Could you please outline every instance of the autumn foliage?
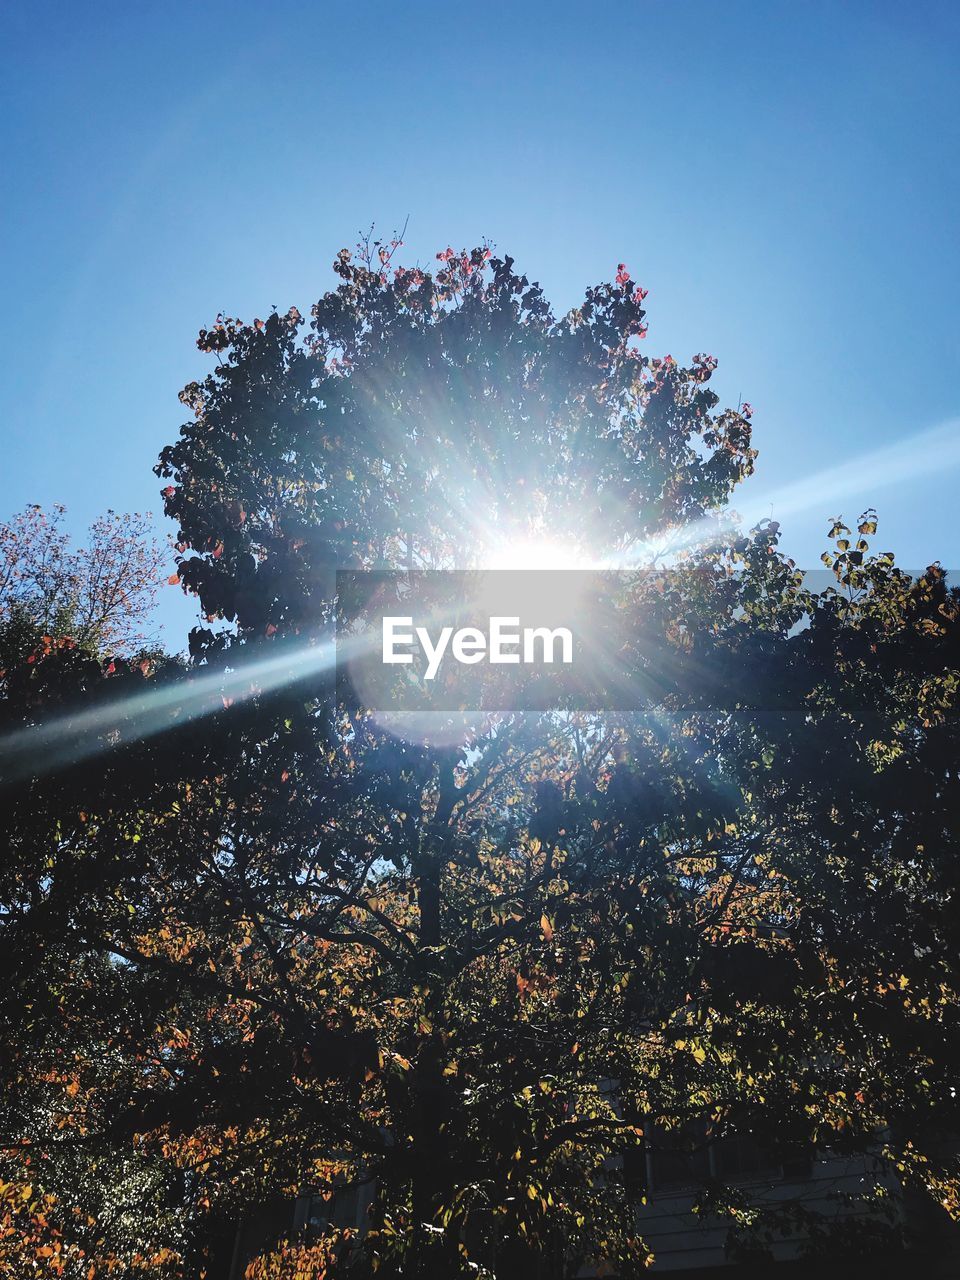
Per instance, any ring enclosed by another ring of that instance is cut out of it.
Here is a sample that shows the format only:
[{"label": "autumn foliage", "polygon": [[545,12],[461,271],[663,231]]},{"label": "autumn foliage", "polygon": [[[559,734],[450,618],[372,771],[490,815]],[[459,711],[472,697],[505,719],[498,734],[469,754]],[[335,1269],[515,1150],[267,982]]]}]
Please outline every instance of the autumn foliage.
[{"label": "autumn foliage", "polygon": [[129,655],[147,639],[144,629],[161,585],[167,554],[152,534],[148,515],[107,513],[91,525],[86,546],[74,548],[62,525],[66,509],[59,505],[48,511],[34,504],[0,525],[0,622],[6,647],[21,633],[22,638],[38,635],[71,639],[83,648]]},{"label": "autumn foliage", "polygon": [[[641,1224],[643,1154],[748,1133],[783,1161],[801,1152],[870,1152],[888,1175],[957,1212],[958,1173],[945,1135],[957,1133],[959,789],[956,772],[960,602],[937,565],[912,578],[874,548],[875,516],[833,528],[829,588],[815,591],[780,549],[777,524],[724,534],[719,513],[754,462],[749,406],[718,412],[711,356],[681,363],[644,355],[644,294],[625,267],[562,317],[506,256],[444,250],[434,271],[395,266],[396,244],[368,243],[335,261],[339,284],[304,319],[295,308],[249,324],[221,317],[199,340],[216,365],[182,394],[192,416],[157,464],[167,513],[178,523],[178,577],[207,620],[190,635],[191,669],[124,668],[125,690],[162,696],[164,731],[137,738],[123,719],[97,721],[97,752],[52,766],[28,752],[46,709],[14,681],[3,703],[0,745],[32,763],[5,797],[0,942],[8,983],[0,1000],[4,1108],[1,1258],[41,1276],[225,1276],[240,1222],[247,1280],[396,1277],[639,1275],[651,1261]],[[571,533],[600,556],[668,543],[695,522],[715,533],[676,555],[669,575],[640,578],[622,602],[702,681],[665,688],[640,712],[501,714],[460,743],[386,733],[364,706],[344,703],[317,656],[331,635],[335,568],[466,564],[486,534]],[[728,1225],[732,1245],[759,1253],[781,1229],[816,1231],[796,1204],[758,1216],[735,1187],[700,1187],[702,1210]],[[70,653],[53,644],[37,660],[59,695],[49,705],[70,726],[118,675],[81,676]],[[192,688],[249,671],[246,696],[219,700],[200,722],[177,713]],[[314,1223],[296,1235],[290,1213],[256,1234],[258,1209],[313,1193]],[[362,1231],[334,1220],[339,1189],[354,1182],[374,1190]],[[896,1243],[874,1186],[855,1207],[877,1241]]]}]

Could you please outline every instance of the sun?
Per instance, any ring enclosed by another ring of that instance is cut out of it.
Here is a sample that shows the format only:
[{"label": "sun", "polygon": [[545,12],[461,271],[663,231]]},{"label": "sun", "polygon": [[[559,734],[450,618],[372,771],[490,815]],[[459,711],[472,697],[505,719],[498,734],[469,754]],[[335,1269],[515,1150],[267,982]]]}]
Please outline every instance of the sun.
[{"label": "sun", "polygon": [[485,570],[494,571],[508,570],[545,571],[579,570],[594,567],[576,544],[553,538],[528,538],[495,544],[483,558],[481,567]]}]

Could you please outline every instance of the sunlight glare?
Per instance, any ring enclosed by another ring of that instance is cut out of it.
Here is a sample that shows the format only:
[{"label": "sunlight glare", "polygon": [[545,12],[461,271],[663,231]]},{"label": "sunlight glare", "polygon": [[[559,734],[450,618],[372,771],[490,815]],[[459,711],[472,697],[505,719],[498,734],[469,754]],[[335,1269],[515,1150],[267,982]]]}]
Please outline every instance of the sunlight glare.
[{"label": "sunlight glare", "polygon": [[482,561],[482,569],[492,571],[510,570],[537,571],[581,570],[595,567],[574,543],[550,538],[529,538],[496,543]]}]

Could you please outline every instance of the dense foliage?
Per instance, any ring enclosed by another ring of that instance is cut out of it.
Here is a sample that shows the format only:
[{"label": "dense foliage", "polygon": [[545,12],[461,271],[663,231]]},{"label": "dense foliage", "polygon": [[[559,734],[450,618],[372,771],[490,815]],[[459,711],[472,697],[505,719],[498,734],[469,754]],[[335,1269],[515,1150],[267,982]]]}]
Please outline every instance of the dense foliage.
[{"label": "dense foliage", "polygon": [[[624,269],[560,319],[507,257],[445,251],[435,272],[393,267],[394,243],[338,256],[339,287],[316,304],[307,335],[297,310],[246,325],[222,318],[199,339],[218,366],[182,395],[194,415],[159,461],[167,512],[179,522],[179,580],[197,594],[208,622],[190,635],[193,669],[81,662],[72,649],[48,645],[9,682],[1,713],[0,768],[20,762],[7,798],[2,872],[4,1164],[0,1257],[52,1276],[224,1274],[237,1222],[269,1200],[358,1180],[376,1187],[365,1235],[335,1224],[286,1240],[263,1238],[247,1266],[251,1280],[285,1276],[574,1276],[584,1264],[627,1277],[650,1262],[635,1210],[644,1193],[635,1153],[751,1134],[780,1160],[803,1151],[861,1151],[957,1213],[957,1174],[946,1139],[958,1129],[957,734],[960,602],[936,566],[912,580],[870,547],[875,517],[832,529],[831,588],[815,593],[778,549],[777,525],[703,543],[631,586],[639,630],[675,651],[678,677],[640,712],[498,716],[459,745],[387,734],[362,708],[339,702],[325,661],[336,566],[475,564],[493,538],[563,533],[598,556],[666,546],[678,531],[712,521],[753,463],[748,409],[718,413],[706,355],[686,366],[642,355],[643,295]],[[730,1222],[731,1241],[756,1252],[787,1224],[818,1234],[796,1203],[762,1215],[736,1188],[703,1185],[703,1210]],[[60,715],[66,732],[95,704],[97,750],[50,762],[30,751],[44,715]],[[217,696],[200,722],[180,711],[200,681],[238,680],[246,696]],[[136,733],[149,698],[161,698],[164,732]],[[886,1184],[864,1188],[863,1212],[875,1212]]]}]

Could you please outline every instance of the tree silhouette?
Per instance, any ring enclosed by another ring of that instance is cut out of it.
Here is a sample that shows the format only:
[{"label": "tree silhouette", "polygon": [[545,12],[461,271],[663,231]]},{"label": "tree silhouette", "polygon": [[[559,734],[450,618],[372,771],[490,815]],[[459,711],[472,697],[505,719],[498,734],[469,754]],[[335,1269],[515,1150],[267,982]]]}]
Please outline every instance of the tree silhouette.
[{"label": "tree silhouette", "polygon": [[[854,535],[835,522],[830,589],[816,592],[778,548],[778,525],[720,537],[722,505],[753,463],[748,409],[715,413],[711,356],[680,364],[642,355],[643,295],[624,268],[561,319],[507,257],[444,251],[435,272],[393,266],[397,245],[372,243],[358,261],[338,255],[339,287],[316,304],[307,336],[297,310],[246,325],[223,318],[199,340],[218,360],[214,373],[182,394],[194,415],[159,461],[167,512],[179,522],[179,576],[211,623],[191,633],[192,669],[84,669],[59,649],[38,654],[6,693],[3,740],[31,763],[6,806],[1,941],[11,983],[4,1004],[8,1255],[54,1273],[215,1274],[235,1223],[256,1205],[312,1188],[331,1211],[304,1236],[260,1241],[247,1275],[574,1276],[584,1266],[638,1275],[650,1260],[638,1216],[645,1150],[695,1164],[694,1151],[749,1135],[779,1163],[825,1150],[871,1153],[881,1191],[865,1184],[859,1212],[882,1239],[883,1178],[890,1172],[957,1212],[957,1176],[942,1139],[957,1130],[956,719],[958,600],[937,566],[912,579],[870,548],[876,519],[867,512]],[[647,639],[674,654],[676,678],[639,710],[500,714],[459,742],[392,734],[338,692],[323,656],[333,622],[336,567],[446,567],[480,562],[494,539],[563,534],[599,556],[682,546],[690,525],[717,533],[675,553],[667,573],[629,576],[622,604],[637,621],[631,661],[641,667]],[[703,1179],[702,1209],[729,1224],[732,1244],[756,1252],[787,1227],[817,1237],[831,1226],[788,1200],[762,1211],[737,1188]],[[71,731],[91,704],[102,708],[97,750],[52,767],[29,752],[46,714]],[[335,1193],[346,1180],[376,1188],[364,1233],[336,1223]],[[137,734],[144,702],[163,706],[163,733]],[[76,1169],[101,1169],[114,1152],[124,1156],[95,1192]],[[210,688],[210,714],[188,721],[184,708]]]}]

